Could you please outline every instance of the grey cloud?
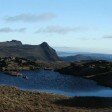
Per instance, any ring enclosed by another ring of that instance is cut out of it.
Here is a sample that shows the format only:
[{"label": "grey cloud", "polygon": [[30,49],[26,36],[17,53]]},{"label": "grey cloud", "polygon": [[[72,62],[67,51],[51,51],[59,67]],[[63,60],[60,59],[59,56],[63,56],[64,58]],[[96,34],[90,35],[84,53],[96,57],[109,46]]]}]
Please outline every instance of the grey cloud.
[{"label": "grey cloud", "polygon": [[43,21],[47,21],[52,19],[56,17],[55,16],[53,13],[46,13],[38,15],[28,13],[26,14],[22,14],[18,15],[5,18],[6,21],[11,22],[15,22],[13,21],[17,22],[15,21],[29,22],[34,22]]},{"label": "grey cloud", "polygon": [[102,38],[107,39],[112,39],[112,36],[110,35],[111,36],[107,35],[109,36],[105,36]]},{"label": "grey cloud", "polygon": [[86,28],[78,27],[70,27],[56,26],[48,26],[50,27],[42,28],[38,29],[35,33],[52,33],[63,34],[67,34],[71,32],[75,32],[79,31],[86,30]]},{"label": "grey cloud", "polygon": [[3,27],[5,28],[0,28],[0,33],[5,33],[18,32],[25,32],[26,30],[26,28],[14,29],[13,29],[9,27]]}]

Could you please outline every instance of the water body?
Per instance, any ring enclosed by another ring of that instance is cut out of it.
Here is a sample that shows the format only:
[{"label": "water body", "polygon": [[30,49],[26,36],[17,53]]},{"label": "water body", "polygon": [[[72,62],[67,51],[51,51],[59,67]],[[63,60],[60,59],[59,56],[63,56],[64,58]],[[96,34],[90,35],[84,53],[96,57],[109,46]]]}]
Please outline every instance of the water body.
[{"label": "water body", "polygon": [[15,86],[23,90],[39,91],[44,92],[59,94],[65,95],[68,96],[91,96],[108,97],[112,97],[112,89],[107,87],[104,87],[99,85],[98,86],[96,82],[86,79],[84,79],[80,77],[75,77],[67,75],[63,75],[57,72],[45,70],[40,70],[42,71],[22,71],[22,74],[28,77],[28,80],[20,77],[15,77],[4,74],[1,71],[0,74],[0,84],[2,85]]}]

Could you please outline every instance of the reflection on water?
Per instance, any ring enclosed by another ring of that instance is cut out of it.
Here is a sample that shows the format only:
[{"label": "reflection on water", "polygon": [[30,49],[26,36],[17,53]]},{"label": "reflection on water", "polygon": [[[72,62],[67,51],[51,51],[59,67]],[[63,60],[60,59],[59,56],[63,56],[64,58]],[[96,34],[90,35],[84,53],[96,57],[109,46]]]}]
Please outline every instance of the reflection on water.
[{"label": "reflection on water", "polygon": [[14,77],[0,73],[0,84],[10,85],[11,86],[15,86],[20,88],[24,90],[40,91],[45,92],[60,94],[63,94],[69,96],[97,96],[112,97],[112,89],[98,85],[97,86],[96,82],[89,80],[78,77],[69,76],[60,74],[56,72],[50,71],[40,70],[42,71],[22,71],[22,73],[23,75],[28,76],[29,79],[27,80],[20,77]]}]

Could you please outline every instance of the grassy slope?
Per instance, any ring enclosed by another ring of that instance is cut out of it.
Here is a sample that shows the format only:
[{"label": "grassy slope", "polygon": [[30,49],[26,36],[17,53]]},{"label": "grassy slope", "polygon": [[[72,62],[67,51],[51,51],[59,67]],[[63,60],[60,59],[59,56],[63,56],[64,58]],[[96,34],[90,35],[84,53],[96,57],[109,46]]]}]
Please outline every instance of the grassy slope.
[{"label": "grassy slope", "polygon": [[[42,93],[38,93],[28,92],[21,91],[17,89],[12,87],[0,86],[0,112],[111,112],[112,110],[111,110],[112,108],[110,107],[106,108],[105,105],[104,108],[102,107],[95,108],[97,107],[95,106],[91,108],[90,104],[91,104],[90,100],[96,102],[96,104],[101,103],[101,101],[103,105],[104,105],[103,100],[99,99],[98,100],[94,100],[94,98],[91,99],[87,98],[89,101],[88,105],[85,98],[83,98],[69,99],[69,98],[62,96],[50,94]],[[112,106],[112,100],[109,100],[109,105]],[[84,102],[86,102],[86,106],[84,105],[79,105],[82,104],[82,100],[84,104]],[[86,108],[87,104],[89,108],[89,109]],[[107,99],[106,103],[108,101]],[[76,102],[77,105],[75,105]],[[105,102],[105,99],[104,100]],[[75,100],[75,103],[74,102]],[[98,109],[99,108],[101,109]]]}]

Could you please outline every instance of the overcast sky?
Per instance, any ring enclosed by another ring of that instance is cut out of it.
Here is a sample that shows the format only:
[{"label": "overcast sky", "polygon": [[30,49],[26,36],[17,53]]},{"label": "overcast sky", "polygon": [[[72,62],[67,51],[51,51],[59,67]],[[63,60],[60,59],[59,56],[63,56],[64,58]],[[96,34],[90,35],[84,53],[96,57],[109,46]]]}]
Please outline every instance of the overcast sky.
[{"label": "overcast sky", "polygon": [[112,0],[0,0],[0,41],[5,41],[14,39],[22,41],[23,43],[34,44],[39,44],[44,41],[48,42],[51,46],[58,47],[62,47],[67,49],[69,47],[75,50],[76,49],[92,52],[112,53]]}]

